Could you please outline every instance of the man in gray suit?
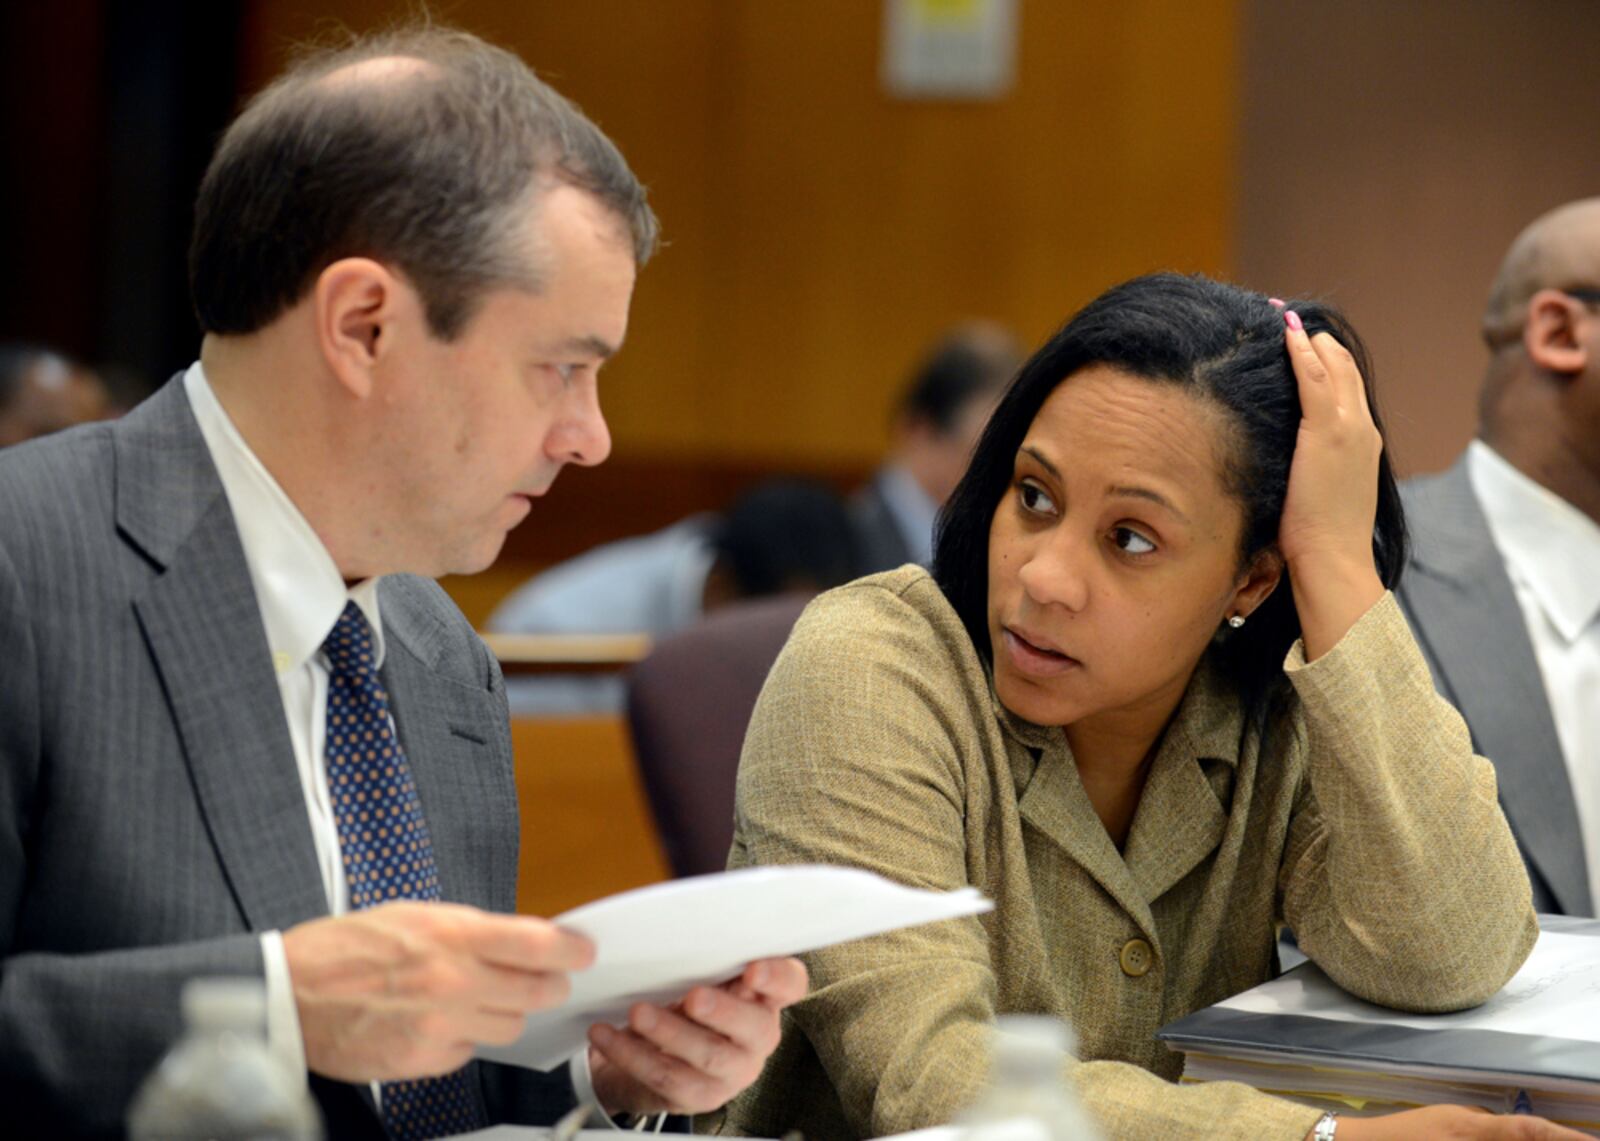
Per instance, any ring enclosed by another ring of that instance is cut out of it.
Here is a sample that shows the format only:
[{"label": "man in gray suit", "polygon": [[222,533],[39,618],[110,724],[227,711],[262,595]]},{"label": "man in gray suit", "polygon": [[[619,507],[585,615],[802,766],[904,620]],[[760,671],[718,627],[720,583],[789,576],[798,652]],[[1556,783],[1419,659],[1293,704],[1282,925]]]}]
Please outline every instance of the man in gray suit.
[{"label": "man in gray suit", "polygon": [[474,1042],[509,1042],[527,1012],[558,1003],[594,948],[545,921],[513,915],[518,827],[503,685],[495,662],[431,577],[483,569],[566,463],[598,464],[610,449],[596,394],[596,370],[623,340],[634,277],[656,239],[644,192],[608,139],[514,57],[463,34],[424,29],[308,58],[254,100],[223,138],[199,194],[190,272],[204,338],[200,361],[119,423],[74,430],[0,453],[0,1097],[7,1135],[115,1135],[136,1085],[178,1033],[178,988],[199,974],[249,974],[266,982],[270,1048],[310,1077],[333,1137],[432,1137],[500,1120],[547,1122],[583,1097],[611,1112],[710,1110],[753,1079],[776,1040],[778,1011],[804,991],[804,971],[794,959],[758,963],[726,987],[696,989],[671,1009],[636,1005],[625,1028],[596,1027],[568,1072],[548,1076],[469,1062]]},{"label": "man in gray suit", "polygon": [[1502,803],[1528,864],[1538,911],[1595,915],[1595,886],[1600,883],[1600,198],[1566,204],[1534,221],[1513,243],[1493,284],[1482,329],[1491,357],[1481,395],[1479,437],[1448,472],[1411,481],[1403,487],[1414,543],[1413,564],[1400,589],[1400,599],[1429,660],[1440,692],[1462,712],[1479,750],[1496,764]]}]

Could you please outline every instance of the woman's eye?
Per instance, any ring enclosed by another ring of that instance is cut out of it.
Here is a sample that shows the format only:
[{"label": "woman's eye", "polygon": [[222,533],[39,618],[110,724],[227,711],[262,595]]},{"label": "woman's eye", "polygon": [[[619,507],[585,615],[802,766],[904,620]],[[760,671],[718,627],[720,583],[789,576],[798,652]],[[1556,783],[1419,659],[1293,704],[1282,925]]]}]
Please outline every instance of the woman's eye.
[{"label": "woman's eye", "polygon": [[1114,542],[1117,547],[1128,554],[1141,555],[1153,552],[1156,548],[1153,542],[1138,532],[1128,527],[1116,527],[1112,533]]},{"label": "woman's eye", "polygon": [[1019,492],[1020,500],[1024,508],[1030,512],[1043,513],[1053,511],[1056,506],[1045,491],[1037,485],[1030,482],[1025,482],[1020,485]]}]

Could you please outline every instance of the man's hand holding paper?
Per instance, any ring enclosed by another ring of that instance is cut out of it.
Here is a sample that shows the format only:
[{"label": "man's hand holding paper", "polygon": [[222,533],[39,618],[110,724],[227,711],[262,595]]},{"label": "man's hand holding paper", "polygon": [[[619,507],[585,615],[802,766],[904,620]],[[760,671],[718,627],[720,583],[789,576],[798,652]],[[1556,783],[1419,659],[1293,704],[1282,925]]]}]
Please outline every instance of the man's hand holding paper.
[{"label": "man's hand holding paper", "polygon": [[311,920],[284,932],[283,939],[308,1070],[343,1081],[380,1081],[428,1077],[456,1070],[471,1058],[475,1043],[515,1041],[527,1012],[559,1006],[571,992],[568,972],[589,967],[596,955],[588,940],[539,918],[493,914],[453,903],[399,901],[344,915]]}]

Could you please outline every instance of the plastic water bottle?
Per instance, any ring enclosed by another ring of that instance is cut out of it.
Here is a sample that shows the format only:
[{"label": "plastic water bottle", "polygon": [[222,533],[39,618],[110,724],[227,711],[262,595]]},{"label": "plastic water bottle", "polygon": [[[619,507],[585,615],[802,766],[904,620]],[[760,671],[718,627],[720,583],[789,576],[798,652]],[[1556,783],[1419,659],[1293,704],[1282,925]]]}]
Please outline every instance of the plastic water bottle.
[{"label": "plastic water bottle", "polygon": [[1102,1141],[1102,1133],[1079,1103],[1068,1075],[1076,1043],[1070,1027],[1064,1021],[1043,1015],[1008,1015],[997,1018],[993,1039],[990,1081],[984,1095],[962,1118],[962,1141]]},{"label": "plastic water bottle", "polygon": [[260,979],[208,978],[187,982],[180,996],[186,1032],[146,1080],[133,1101],[128,1120],[130,1141],[321,1141],[321,1118],[301,1075],[290,1073],[268,1050],[265,1032],[266,995]]}]

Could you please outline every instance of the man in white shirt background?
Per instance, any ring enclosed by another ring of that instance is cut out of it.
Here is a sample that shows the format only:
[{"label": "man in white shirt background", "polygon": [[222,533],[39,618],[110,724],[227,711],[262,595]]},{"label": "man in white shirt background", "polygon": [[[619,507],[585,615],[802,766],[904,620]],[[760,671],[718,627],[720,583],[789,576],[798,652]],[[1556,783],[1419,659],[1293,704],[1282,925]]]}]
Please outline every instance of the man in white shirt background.
[{"label": "man in white shirt background", "polygon": [[1464,714],[1478,750],[1496,764],[1501,800],[1528,865],[1538,911],[1593,916],[1600,879],[1600,197],[1565,204],[1533,221],[1513,242],[1494,281],[1482,324],[1490,359],[1480,397],[1480,433],[1452,469],[1402,485],[1414,542],[1413,567],[1400,588],[1400,600],[1430,661],[1439,690]]},{"label": "man in white shirt background", "polygon": [[608,139],[514,57],[462,33],[405,30],[306,58],[255,99],[224,136],[198,195],[190,277],[203,336],[200,361],[117,424],[77,429],[0,454],[0,1002],[0,1095],[10,1136],[116,1136],[132,1090],[178,1032],[178,989],[197,974],[250,974],[266,982],[270,1047],[309,1076],[333,1137],[423,1138],[510,1120],[544,1124],[582,1098],[611,1113],[710,1110],[752,1081],[777,1039],[778,1011],[805,990],[796,960],[758,962],[730,985],[693,990],[672,1008],[636,1005],[625,1028],[598,1026],[568,1072],[547,1076],[469,1061],[475,1043],[514,1039],[527,1012],[559,1003],[594,948],[541,919],[512,916],[518,820],[503,688],[496,664],[432,577],[484,569],[566,463],[599,464],[610,450],[595,375],[624,338],[634,278],[656,239],[644,192]]}]

